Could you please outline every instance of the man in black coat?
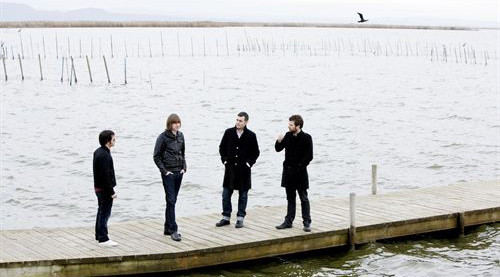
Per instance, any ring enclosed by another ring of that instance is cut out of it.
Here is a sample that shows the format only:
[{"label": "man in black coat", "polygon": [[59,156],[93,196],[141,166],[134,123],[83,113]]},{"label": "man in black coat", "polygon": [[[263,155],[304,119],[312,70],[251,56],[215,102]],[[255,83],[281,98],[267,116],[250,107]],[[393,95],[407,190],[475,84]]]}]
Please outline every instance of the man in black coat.
[{"label": "man in black coat", "polygon": [[96,218],[95,233],[95,239],[103,246],[116,246],[117,244],[109,239],[108,234],[107,223],[110,217],[113,201],[117,196],[114,190],[116,183],[113,161],[110,150],[115,144],[115,135],[113,131],[109,130],[104,130],[99,135],[99,142],[101,146],[97,149],[95,151],[93,155],[93,166],[94,188],[98,201],[98,209]]},{"label": "man in black coat", "polygon": [[277,229],[281,229],[292,228],[292,224],[295,217],[296,207],[296,193],[298,193],[301,203],[302,216],[303,220],[304,231],[311,232],[311,226],[310,206],[308,198],[307,190],[309,186],[307,167],[313,158],[313,148],[312,137],[308,134],[302,131],[304,122],[300,115],[292,115],[289,119],[288,127],[289,131],[284,136],[280,135],[275,144],[275,150],[279,152],[285,149],[285,159],[283,163],[283,170],[281,186],[286,188],[287,202],[287,214],[284,222],[280,225],[276,226]]},{"label": "man in black coat", "polygon": [[246,127],[249,117],[246,112],[240,112],[237,116],[235,127],[230,128],[226,130],[219,146],[219,151],[222,163],[225,165],[225,171],[223,185],[222,203],[223,211],[222,213],[223,217],[215,226],[220,227],[230,224],[230,218],[232,210],[231,197],[234,190],[239,190],[237,221],[235,227],[239,228],[243,227],[243,221],[246,214],[248,191],[251,187],[251,168],[255,163],[260,153],[257,140],[255,133],[250,130]]}]

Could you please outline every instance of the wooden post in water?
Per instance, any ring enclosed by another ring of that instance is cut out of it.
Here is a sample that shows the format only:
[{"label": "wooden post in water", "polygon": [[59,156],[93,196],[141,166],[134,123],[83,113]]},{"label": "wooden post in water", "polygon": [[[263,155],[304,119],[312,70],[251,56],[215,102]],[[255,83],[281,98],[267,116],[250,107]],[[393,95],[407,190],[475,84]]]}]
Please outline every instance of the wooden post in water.
[{"label": "wooden post in water", "polygon": [[178,53],[179,58],[181,56],[180,45],[179,33],[177,31],[177,38],[178,52]]},{"label": "wooden post in water", "polygon": [[206,57],[206,49],[205,40],[205,36],[203,36],[203,45],[204,57]]},{"label": "wooden post in water", "polygon": [[71,66],[72,76],[73,74],[75,85],[77,82],[77,78],[75,69],[73,57],[71,57]]},{"label": "wooden post in water", "polygon": [[22,55],[18,54],[19,63],[20,65],[20,69],[21,73],[22,81],[24,81],[24,76],[23,69],[22,65],[21,56]]},{"label": "wooden post in water", "polygon": [[164,45],[162,32],[160,32],[161,47],[162,57],[164,57]]},{"label": "wooden post in water", "polygon": [[128,59],[124,58],[124,84],[127,84],[127,60]]},{"label": "wooden post in water", "polygon": [[152,56],[151,43],[149,39],[148,41],[150,58],[152,58]]},{"label": "wooden post in water", "polygon": [[55,35],[56,49],[56,59],[58,59],[58,41],[57,32]]},{"label": "wooden post in water", "polygon": [[457,218],[457,229],[460,237],[463,237],[465,232],[464,216],[464,212],[460,212],[456,214]]},{"label": "wooden post in water", "polygon": [[39,53],[38,56],[39,65],[40,75],[40,80],[43,81],[43,74],[42,70],[41,57]]},{"label": "wooden post in water", "polygon": [[112,34],[111,36],[110,34],[110,41],[111,55],[112,59],[114,57],[113,44]]},{"label": "wooden post in water", "polygon": [[190,38],[191,44],[192,58],[194,56],[194,52],[193,41],[192,37]]},{"label": "wooden post in water", "polygon": [[355,214],[355,198],[356,194],[354,193],[350,193],[350,225],[348,235],[348,244],[350,248],[350,250],[354,250],[355,248],[356,229]]},{"label": "wooden post in water", "polygon": [[228,36],[226,31],[225,35],[226,41],[226,48],[227,56],[229,56],[229,49]]},{"label": "wooden post in water", "polygon": [[43,51],[44,55],[44,59],[46,59],[46,50],[44,36],[42,37]]},{"label": "wooden post in water", "polygon": [[377,166],[376,164],[372,164],[372,195],[376,195],[377,193]]},{"label": "wooden post in water", "polygon": [[107,76],[108,82],[108,84],[111,83],[110,80],[109,73],[106,60],[105,55],[103,55],[103,59],[104,63]]},{"label": "wooden post in water", "polygon": [[6,67],[5,60],[5,56],[2,57],[3,65],[4,72],[5,82],[6,80],[7,82],[8,78]]},{"label": "wooden post in water", "polygon": [[82,43],[80,38],[79,43],[79,57],[82,58]]},{"label": "wooden post in water", "polygon": [[128,55],[127,43],[125,39],[124,42],[125,56],[127,59]]},{"label": "wooden post in water", "polygon": [[86,55],[86,58],[89,75],[90,81],[91,84],[93,82],[92,78],[91,69],[90,67],[88,55]]},{"label": "wooden post in water", "polygon": [[23,44],[22,37],[21,33],[19,33],[20,45],[22,57],[23,60],[24,58],[24,53]]},{"label": "wooden post in water", "polygon": [[63,78],[64,76],[64,57],[62,57],[62,61],[61,72],[61,84],[64,80]]}]

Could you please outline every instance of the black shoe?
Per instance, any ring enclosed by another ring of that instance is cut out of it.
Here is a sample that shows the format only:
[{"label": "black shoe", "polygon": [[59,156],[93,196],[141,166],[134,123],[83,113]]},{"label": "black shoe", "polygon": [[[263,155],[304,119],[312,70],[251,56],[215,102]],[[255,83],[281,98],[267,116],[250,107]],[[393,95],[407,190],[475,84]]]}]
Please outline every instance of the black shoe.
[{"label": "black shoe", "polygon": [[181,241],[181,235],[177,232],[175,232],[171,234],[171,236],[172,240],[177,241]]},{"label": "black shoe", "polygon": [[283,229],[292,228],[292,224],[290,223],[284,222],[280,225],[276,226],[276,229]]},{"label": "black shoe", "polygon": [[216,222],[216,227],[220,227],[225,226],[230,224],[230,221],[229,220],[221,219],[217,224]]},{"label": "black shoe", "polygon": [[237,220],[236,225],[235,223],[235,228],[240,228],[244,227],[243,221]]},{"label": "black shoe", "polygon": [[304,225],[303,230],[303,231],[307,232],[311,232],[311,229],[310,224],[306,224],[308,225]]},{"label": "black shoe", "polygon": [[[164,231],[164,235],[171,235],[172,233],[168,231]],[[180,236],[181,236],[181,234],[177,234]]]}]

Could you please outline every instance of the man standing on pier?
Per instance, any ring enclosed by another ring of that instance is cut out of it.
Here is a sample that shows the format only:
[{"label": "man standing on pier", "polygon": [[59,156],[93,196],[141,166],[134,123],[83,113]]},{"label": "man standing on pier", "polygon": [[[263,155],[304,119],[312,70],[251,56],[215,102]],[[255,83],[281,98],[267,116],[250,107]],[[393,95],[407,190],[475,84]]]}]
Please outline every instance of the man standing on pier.
[{"label": "man standing on pier", "polygon": [[284,223],[275,227],[278,229],[292,228],[293,221],[295,217],[296,209],[296,194],[298,193],[301,202],[301,206],[303,222],[303,229],[306,233],[311,231],[311,225],[310,206],[308,198],[307,190],[309,186],[307,167],[313,158],[313,148],[312,137],[308,134],[302,131],[304,121],[300,115],[292,115],[289,119],[288,127],[289,131],[284,136],[280,134],[275,144],[275,150],[279,152],[285,149],[285,159],[283,163],[283,169],[281,186],[286,188],[287,204],[287,212]]},{"label": "man standing on pier", "polygon": [[222,204],[223,210],[222,214],[223,218],[216,224],[217,228],[230,224],[230,219],[232,210],[231,197],[235,189],[239,191],[237,219],[235,226],[237,228],[242,228],[244,218],[246,214],[246,210],[248,195],[248,191],[251,187],[251,168],[255,163],[260,154],[256,134],[246,127],[250,116],[245,112],[241,112],[237,115],[235,127],[226,130],[219,146],[219,151],[222,163],[225,165],[225,171],[223,183]]},{"label": "man standing on pier", "polygon": [[97,149],[95,151],[93,155],[93,165],[94,187],[98,202],[98,208],[95,229],[95,239],[103,246],[115,246],[119,244],[109,239],[108,234],[107,223],[110,217],[113,201],[117,196],[114,190],[116,183],[113,161],[110,150],[115,144],[115,135],[113,131],[109,130],[104,130],[99,135],[99,142],[101,146]]}]

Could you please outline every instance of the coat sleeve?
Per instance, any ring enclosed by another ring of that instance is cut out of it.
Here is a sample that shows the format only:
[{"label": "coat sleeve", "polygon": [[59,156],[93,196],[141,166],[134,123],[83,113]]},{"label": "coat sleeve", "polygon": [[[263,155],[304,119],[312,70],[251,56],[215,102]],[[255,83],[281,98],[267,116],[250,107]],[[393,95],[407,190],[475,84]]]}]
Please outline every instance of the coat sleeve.
[{"label": "coat sleeve", "polygon": [[278,152],[282,151],[286,146],[288,141],[288,133],[286,133],[284,137],[280,143],[277,139],[275,145],[275,150]]},{"label": "coat sleeve", "polygon": [[185,140],[183,135],[182,145],[181,148],[183,160],[183,168],[186,173],[187,170],[187,165],[185,157]]},{"label": "coat sleeve", "polygon": [[105,170],[106,182],[107,185],[105,190],[109,192],[110,195],[114,195],[115,193],[114,188],[113,188],[116,184],[115,174],[114,170],[113,161],[111,155],[108,155],[107,158]]},{"label": "coat sleeve", "polygon": [[251,142],[251,155],[249,155],[249,159],[245,162],[248,162],[250,166],[253,166],[256,162],[256,161],[260,154],[260,152],[256,135],[254,134],[253,134]]},{"label": "coat sleeve", "polygon": [[309,135],[308,134],[305,138],[304,143],[304,147],[305,149],[304,154],[301,160],[301,165],[304,167],[308,166],[311,161],[312,161],[313,157],[313,146],[312,137]]},{"label": "coat sleeve", "polygon": [[219,151],[221,158],[222,163],[224,163],[228,160],[226,150],[228,148],[226,147],[227,141],[227,130],[226,130],[221,140],[219,147]]},{"label": "coat sleeve", "polygon": [[164,149],[163,145],[164,146],[162,135],[159,135],[157,139],[154,150],[153,158],[155,163],[159,169],[162,173],[166,171],[161,158],[163,154]]}]

